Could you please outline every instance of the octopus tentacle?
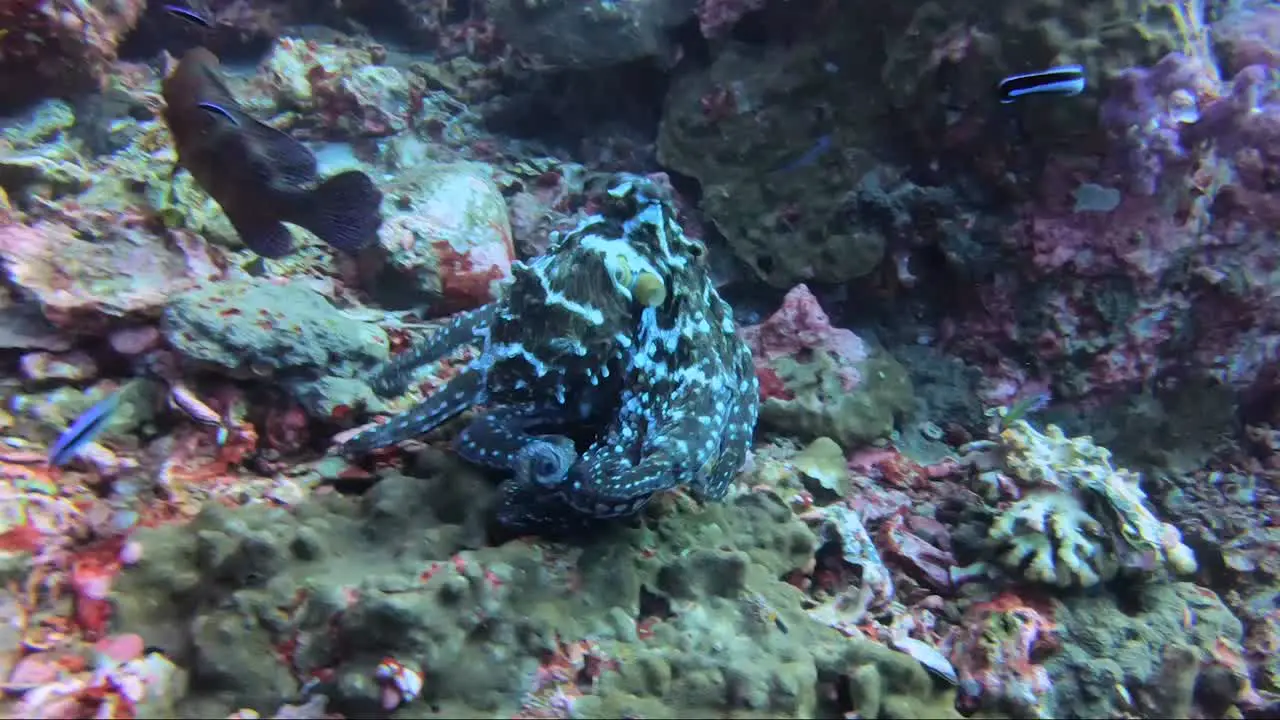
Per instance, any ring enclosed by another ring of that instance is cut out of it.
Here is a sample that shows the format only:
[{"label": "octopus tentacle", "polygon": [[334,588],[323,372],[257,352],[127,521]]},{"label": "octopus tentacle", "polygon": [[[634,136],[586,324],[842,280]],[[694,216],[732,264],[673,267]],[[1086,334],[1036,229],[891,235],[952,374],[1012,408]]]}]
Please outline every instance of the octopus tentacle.
[{"label": "octopus tentacle", "polygon": [[[504,470],[514,470],[522,452],[532,443],[559,436],[541,436],[528,432],[535,427],[562,426],[574,420],[563,406],[538,403],[524,403],[518,405],[500,406],[487,410],[474,419],[458,436],[454,442],[455,451],[464,458],[473,463]],[[558,445],[564,444],[558,440],[553,442]],[[572,440],[567,445],[572,448]]]},{"label": "octopus tentacle", "polygon": [[469,369],[462,372],[434,394],[408,411],[392,418],[388,422],[357,434],[341,446],[340,451],[347,453],[359,453],[390,445],[427,433],[452,417],[477,404],[483,403],[486,395],[484,372]]},{"label": "octopus tentacle", "polygon": [[548,532],[575,533],[590,527],[602,519],[578,511],[566,502],[561,493],[549,492],[537,485],[512,479],[505,482],[500,486],[496,515],[498,522],[509,529],[518,532]]},{"label": "octopus tentacle", "polygon": [[377,394],[384,397],[399,395],[405,391],[416,369],[429,363],[437,361],[461,347],[481,341],[487,336],[497,305],[493,303],[456,315],[448,325],[441,327],[420,343],[394,357],[378,369],[369,383]]},{"label": "octopus tentacle", "polygon": [[758,401],[759,385],[750,352],[743,348],[736,361],[738,385],[727,415],[720,444],[722,451],[706,473],[695,479],[691,486],[694,495],[700,499],[719,501],[725,497],[733,480],[747,461],[758,416]]}]

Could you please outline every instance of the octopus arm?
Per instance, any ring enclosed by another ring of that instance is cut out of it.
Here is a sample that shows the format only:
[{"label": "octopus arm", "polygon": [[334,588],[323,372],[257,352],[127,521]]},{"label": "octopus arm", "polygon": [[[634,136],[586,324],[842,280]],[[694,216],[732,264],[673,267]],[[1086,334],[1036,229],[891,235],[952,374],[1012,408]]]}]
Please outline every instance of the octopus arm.
[{"label": "octopus arm", "polygon": [[[566,495],[577,510],[598,518],[630,515],[643,507],[653,495],[689,482],[696,485],[714,474],[722,460],[727,460],[722,436],[735,404],[729,401],[733,396],[724,385],[725,374],[716,372],[715,362],[705,361],[680,370],[662,382],[649,385],[645,390],[625,392],[616,424],[569,473]],[[725,492],[736,466],[720,481]],[[749,440],[750,430],[743,429],[740,434]],[[734,454],[745,457],[745,446]]]},{"label": "octopus arm", "polygon": [[473,420],[459,435],[454,442],[455,451],[469,462],[503,470],[514,470],[516,461],[530,444],[541,441],[544,437],[530,432],[538,427],[562,427],[574,420],[563,406],[538,403],[525,403],[516,405],[494,407],[484,412]]},{"label": "octopus arm", "polygon": [[347,453],[360,453],[387,446],[427,433],[452,417],[475,405],[483,403],[486,397],[486,377],[483,371],[468,369],[458,375],[437,392],[406,412],[392,418],[387,422],[355,435],[341,447],[341,451]]},{"label": "octopus arm", "polygon": [[422,342],[401,353],[386,363],[375,372],[370,385],[379,396],[388,397],[402,394],[407,387],[415,370],[424,365],[438,361],[461,347],[479,342],[486,338],[497,309],[497,304],[491,304],[455,315],[449,324],[437,330]]},{"label": "octopus arm", "polygon": [[698,499],[717,500],[724,499],[733,480],[746,462],[749,454],[758,417],[759,397],[759,387],[750,353],[744,348],[735,359],[735,377],[725,383],[723,389],[729,409],[724,423],[720,442],[721,452],[714,460],[707,473],[700,475],[691,486]]}]

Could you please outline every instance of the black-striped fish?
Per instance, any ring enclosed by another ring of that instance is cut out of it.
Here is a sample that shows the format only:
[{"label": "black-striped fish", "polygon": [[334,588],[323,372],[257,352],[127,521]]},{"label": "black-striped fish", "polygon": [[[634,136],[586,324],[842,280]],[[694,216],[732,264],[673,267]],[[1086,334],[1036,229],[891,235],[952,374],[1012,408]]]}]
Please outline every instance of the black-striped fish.
[{"label": "black-striped fish", "polygon": [[998,88],[1001,103],[1010,104],[1025,96],[1041,94],[1048,95],[1073,96],[1082,93],[1086,84],[1083,66],[1077,65],[1065,65],[1035,72],[1013,75],[1005,78],[999,83]]},{"label": "black-striped fish", "polygon": [[162,6],[164,10],[171,15],[190,23],[207,29],[212,27],[210,21],[202,14],[189,7],[183,5],[171,4],[166,4]]}]

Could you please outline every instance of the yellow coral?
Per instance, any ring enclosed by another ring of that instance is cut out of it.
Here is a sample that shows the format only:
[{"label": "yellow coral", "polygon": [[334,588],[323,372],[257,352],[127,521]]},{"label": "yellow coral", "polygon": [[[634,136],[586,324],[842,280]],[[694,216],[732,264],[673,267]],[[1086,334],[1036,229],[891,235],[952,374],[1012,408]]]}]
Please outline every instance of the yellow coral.
[{"label": "yellow coral", "polygon": [[1069,438],[1058,426],[1048,425],[1042,434],[1021,418],[1008,424],[999,437],[1006,472],[1039,491],[1020,501],[996,518],[988,536],[1007,549],[1001,558],[1006,566],[1019,568],[1033,580],[1063,585],[1076,583],[1087,586],[1113,575],[1120,565],[1111,557],[1101,557],[1097,543],[1108,540],[1107,556],[1154,557],[1175,574],[1187,574],[1197,569],[1193,551],[1182,542],[1179,530],[1155,517],[1146,505],[1138,473],[1112,466],[1110,451],[1095,444],[1090,436]]}]

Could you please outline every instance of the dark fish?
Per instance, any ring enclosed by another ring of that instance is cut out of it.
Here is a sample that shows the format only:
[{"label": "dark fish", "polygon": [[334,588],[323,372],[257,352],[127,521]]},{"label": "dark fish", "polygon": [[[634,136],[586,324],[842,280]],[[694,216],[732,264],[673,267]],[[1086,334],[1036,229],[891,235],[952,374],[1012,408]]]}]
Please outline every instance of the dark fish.
[{"label": "dark fish", "polygon": [[83,448],[101,434],[120,405],[121,393],[117,391],[95,404],[79,416],[58,438],[50,449],[48,459],[49,465],[57,467],[64,465],[79,454]]},{"label": "dark fish", "polygon": [[224,84],[216,57],[205,48],[196,48],[186,53],[163,85],[164,113],[178,156],[178,162],[222,208],[246,246],[263,257],[279,258],[292,252],[292,239],[283,221],[306,228],[337,250],[354,253],[374,241],[381,222],[379,211],[382,195],[367,175],[358,171],[346,171],[321,182],[317,175],[316,158],[301,142],[247,114]]},{"label": "dark fish", "polygon": [[205,28],[211,28],[211,24],[208,19],[201,14],[187,7],[173,4],[166,4],[162,6],[164,10],[170,14],[189,22]]},{"label": "dark fish", "polygon": [[1079,65],[1065,65],[1037,72],[1014,75],[1007,77],[999,83],[998,89],[1001,103],[1009,104],[1024,96],[1038,94],[1069,96],[1081,94],[1085,87],[1085,77],[1083,67]]}]

